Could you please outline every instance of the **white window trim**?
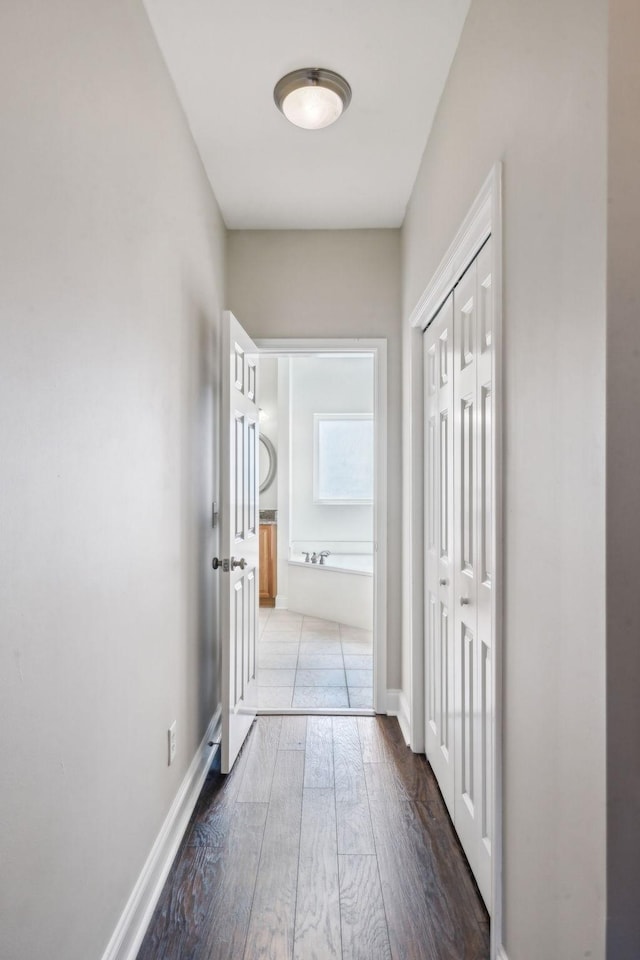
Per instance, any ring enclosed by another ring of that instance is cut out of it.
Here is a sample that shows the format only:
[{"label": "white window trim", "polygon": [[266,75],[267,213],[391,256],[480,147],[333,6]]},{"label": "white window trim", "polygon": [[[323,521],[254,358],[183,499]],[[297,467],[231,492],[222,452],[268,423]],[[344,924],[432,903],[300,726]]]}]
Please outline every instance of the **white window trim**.
[{"label": "white window trim", "polygon": [[340,499],[324,498],[319,497],[319,463],[320,459],[319,440],[319,426],[321,421],[334,420],[367,420],[373,422],[374,418],[372,413],[314,413],[313,463],[313,500],[315,504],[330,506],[356,506],[360,505],[371,506],[374,498],[363,499],[349,498]]}]

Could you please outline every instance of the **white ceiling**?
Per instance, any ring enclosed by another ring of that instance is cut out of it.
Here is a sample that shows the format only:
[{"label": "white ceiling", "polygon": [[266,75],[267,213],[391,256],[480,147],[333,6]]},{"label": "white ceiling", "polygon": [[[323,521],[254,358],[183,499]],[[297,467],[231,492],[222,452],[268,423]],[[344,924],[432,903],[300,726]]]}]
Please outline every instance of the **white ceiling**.
[{"label": "white ceiling", "polygon": [[[227,226],[232,229],[335,228],[398,227],[402,220],[470,0],[225,0],[145,0],[145,4]],[[272,89],[279,78],[290,70],[308,66],[328,67],[344,75],[353,89],[352,105],[335,125],[316,132],[294,128],[276,109]]]}]

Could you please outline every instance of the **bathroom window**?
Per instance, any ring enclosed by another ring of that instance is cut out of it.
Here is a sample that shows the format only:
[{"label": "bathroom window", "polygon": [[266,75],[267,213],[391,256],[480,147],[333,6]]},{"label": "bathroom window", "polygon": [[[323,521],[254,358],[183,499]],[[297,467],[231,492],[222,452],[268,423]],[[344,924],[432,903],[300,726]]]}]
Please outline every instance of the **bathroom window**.
[{"label": "bathroom window", "polygon": [[373,417],[369,414],[314,414],[314,502],[321,504],[344,505],[369,504],[373,502],[374,449],[373,444]]}]

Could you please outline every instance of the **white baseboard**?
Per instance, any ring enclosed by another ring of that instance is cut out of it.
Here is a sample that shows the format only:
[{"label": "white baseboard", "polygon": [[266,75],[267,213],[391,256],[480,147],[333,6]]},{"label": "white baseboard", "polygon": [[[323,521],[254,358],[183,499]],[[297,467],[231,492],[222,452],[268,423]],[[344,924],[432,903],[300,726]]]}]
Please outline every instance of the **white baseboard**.
[{"label": "white baseboard", "polygon": [[403,736],[407,745],[410,745],[410,729],[409,708],[408,701],[404,693],[401,689],[387,689],[387,714],[391,716],[396,716],[398,720]]},{"label": "white baseboard", "polygon": [[504,946],[503,946],[498,947],[498,948],[496,960],[508,960],[508,959]]},{"label": "white baseboard", "polygon": [[288,610],[288,598],[285,596],[277,595],[275,602],[275,609],[281,609]]},{"label": "white baseboard", "polygon": [[214,748],[209,746],[210,741],[217,742],[221,715],[219,707],[210,723],[177,793],[103,956],[101,960],[135,960],[180,843],[185,832],[211,763]]}]

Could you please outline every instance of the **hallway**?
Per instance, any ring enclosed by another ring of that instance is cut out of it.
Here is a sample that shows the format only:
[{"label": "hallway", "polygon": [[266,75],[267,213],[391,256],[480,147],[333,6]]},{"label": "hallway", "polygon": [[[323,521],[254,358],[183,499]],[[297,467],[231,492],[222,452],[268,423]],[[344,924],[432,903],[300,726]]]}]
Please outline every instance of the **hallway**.
[{"label": "hallway", "polygon": [[231,775],[224,779],[213,765],[139,953],[138,960],[256,960],[261,957],[276,960],[485,960],[489,957],[489,922],[454,833],[429,765],[405,746],[396,720],[385,717],[271,717],[258,718]]}]

